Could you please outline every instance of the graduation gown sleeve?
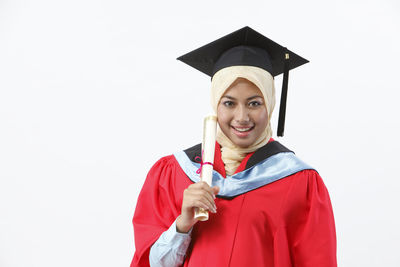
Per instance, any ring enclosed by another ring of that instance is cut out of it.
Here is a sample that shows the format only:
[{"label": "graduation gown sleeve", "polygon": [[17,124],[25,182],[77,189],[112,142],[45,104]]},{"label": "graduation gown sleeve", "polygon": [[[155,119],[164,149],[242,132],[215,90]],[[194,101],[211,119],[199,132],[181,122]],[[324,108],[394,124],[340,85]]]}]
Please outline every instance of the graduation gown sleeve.
[{"label": "graduation gown sleeve", "polygon": [[337,267],[336,256],[336,238],[334,218],[330,198],[328,192],[319,174],[315,171],[306,170],[300,173],[297,176],[288,192],[286,203],[283,215],[283,228],[277,231],[286,231],[291,249],[291,260],[294,267],[313,267],[317,266],[332,267]]},{"label": "graduation gown sleeve", "polygon": [[181,266],[184,261],[191,239],[190,231],[187,233],[181,233],[177,232],[176,227],[176,219],[168,230],[162,233],[159,239],[151,246],[149,258],[150,266],[165,267],[176,267]]},{"label": "graduation gown sleeve", "polygon": [[180,204],[182,200],[177,196],[182,196],[183,189],[189,185],[178,181],[186,181],[189,179],[177,179],[176,176],[179,166],[174,161],[173,156],[169,156],[161,159],[152,167],[148,174],[145,182],[139,195],[133,220],[136,250],[133,259],[131,263],[131,267],[145,267],[149,266],[149,255],[150,249],[163,232],[168,230],[180,213]]}]

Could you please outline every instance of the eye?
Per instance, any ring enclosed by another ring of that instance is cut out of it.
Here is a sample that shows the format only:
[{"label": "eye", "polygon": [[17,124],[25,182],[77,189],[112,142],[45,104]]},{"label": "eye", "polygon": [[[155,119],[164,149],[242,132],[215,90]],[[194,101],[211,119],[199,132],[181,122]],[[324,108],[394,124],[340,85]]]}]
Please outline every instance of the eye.
[{"label": "eye", "polygon": [[234,106],[234,102],[229,100],[225,101],[224,100],[222,104],[227,107],[233,107]]},{"label": "eye", "polygon": [[257,107],[263,104],[259,101],[251,101],[250,103],[249,101],[249,106],[252,107]]}]

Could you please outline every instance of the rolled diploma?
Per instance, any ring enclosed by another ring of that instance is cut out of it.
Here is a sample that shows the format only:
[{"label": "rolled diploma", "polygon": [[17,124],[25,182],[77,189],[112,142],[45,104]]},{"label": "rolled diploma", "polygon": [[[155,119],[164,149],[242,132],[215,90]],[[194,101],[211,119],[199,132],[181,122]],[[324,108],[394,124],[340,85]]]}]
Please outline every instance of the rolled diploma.
[{"label": "rolled diploma", "polygon": [[[214,114],[209,116],[205,117],[204,122],[203,134],[202,151],[202,161],[203,163],[200,176],[201,180],[206,182],[211,188],[212,184],[212,177],[214,160],[216,136],[217,118]],[[202,208],[197,208],[195,211],[195,218],[201,221],[205,221],[208,220],[208,212]]]}]

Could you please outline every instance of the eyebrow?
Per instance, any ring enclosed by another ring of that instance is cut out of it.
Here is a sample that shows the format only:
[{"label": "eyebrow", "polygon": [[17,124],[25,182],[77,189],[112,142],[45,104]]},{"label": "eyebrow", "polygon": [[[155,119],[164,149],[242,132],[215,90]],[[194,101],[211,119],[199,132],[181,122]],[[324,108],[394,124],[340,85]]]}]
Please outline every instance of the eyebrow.
[{"label": "eyebrow", "polygon": [[[257,95],[253,95],[255,96],[252,96],[246,99],[247,101],[257,98],[262,98],[264,97]],[[228,95],[224,95],[224,96],[221,97],[223,98],[227,98],[231,100],[235,100],[237,99],[233,97]]]}]

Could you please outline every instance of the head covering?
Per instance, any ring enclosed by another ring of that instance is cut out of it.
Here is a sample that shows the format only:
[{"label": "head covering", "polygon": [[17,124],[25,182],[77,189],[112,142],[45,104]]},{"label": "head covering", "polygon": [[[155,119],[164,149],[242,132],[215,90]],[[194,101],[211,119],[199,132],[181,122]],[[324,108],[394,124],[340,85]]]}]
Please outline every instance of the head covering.
[{"label": "head covering", "polygon": [[253,66],[261,68],[265,70],[273,76],[284,74],[282,86],[282,91],[278,127],[278,136],[283,136],[284,131],[284,127],[289,70],[290,70],[309,62],[305,59],[247,26],[240,29],[177,58],[179,60],[212,77],[221,69],[232,66]]},{"label": "head covering", "polygon": [[268,115],[268,124],[262,133],[258,138],[251,146],[244,148],[239,147],[232,142],[222,131],[218,125],[216,138],[221,147],[221,151],[222,159],[225,164],[225,169],[228,175],[232,175],[236,170],[245,156],[249,153],[255,151],[266,144],[272,136],[272,131],[270,121],[275,104],[275,92],[274,83],[272,75],[263,69],[258,67],[248,66],[231,66],[219,70],[213,77],[211,85],[211,106],[217,114],[217,108],[221,98],[233,82],[238,78],[244,78],[251,82],[258,87],[261,92],[264,99],[264,103],[267,109]]},{"label": "head covering", "polygon": [[[255,84],[259,88],[263,95],[270,120],[275,103],[275,93],[273,77],[282,73],[284,74],[282,86],[282,91],[278,127],[278,136],[283,136],[289,71],[308,62],[308,61],[252,29],[247,26],[238,30],[177,58],[179,60],[212,77],[212,87],[211,98],[212,106],[216,112],[220,99],[228,87],[239,77],[244,78]],[[222,157],[228,174],[233,174],[240,163],[247,153],[252,152],[267,143],[272,135],[270,121],[266,128],[256,142],[247,148],[241,148],[232,143],[232,141],[224,135],[220,128],[218,128],[217,137],[217,141],[222,145]]]}]

